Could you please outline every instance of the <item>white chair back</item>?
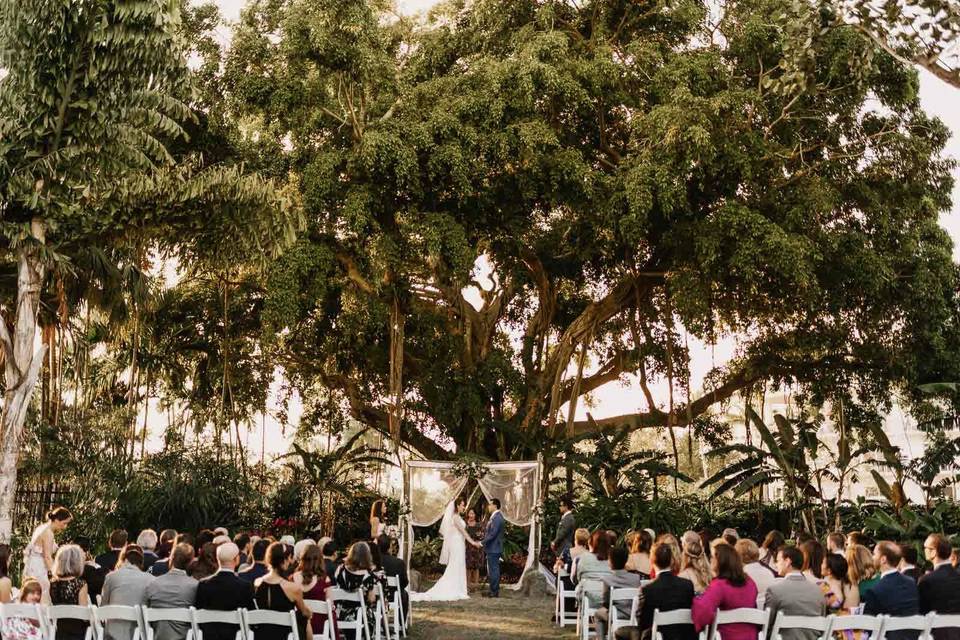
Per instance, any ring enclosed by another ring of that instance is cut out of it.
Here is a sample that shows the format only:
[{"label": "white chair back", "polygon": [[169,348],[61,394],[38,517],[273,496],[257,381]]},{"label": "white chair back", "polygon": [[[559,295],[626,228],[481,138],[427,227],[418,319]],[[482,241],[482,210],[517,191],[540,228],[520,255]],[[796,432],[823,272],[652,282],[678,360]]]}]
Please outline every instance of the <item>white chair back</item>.
[{"label": "white chair back", "polygon": [[960,629],[960,614],[934,614],[931,619],[930,626],[931,631],[935,629],[954,628]]},{"label": "white chair back", "polygon": [[831,630],[834,632],[841,631],[863,631],[869,633],[870,638],[879,640],[878,635],[881,629],[883,620],[879,617],[864,615],[843,615],[834,617]]},{"label": "white chair back", "polygon": [[249,610],[243,609],[241,612],[244,623],[244,631],[245,635],[248,640],[254,640],[255,636],[254,628],[258,625],[268,625],[284,627],[289,630],[287,636],[287,640],[301,640],[298,631],[296,618],[296,614],[294,610],[283,612],[268,610]]},{"label": "white chair back", "polygon": [[313,635],[314,640],[334,640],[333,635],[333,631],[330,618],[333,607],[332,603],[328,600],[306,599],[304,602],[314,615],[325,615],[326,619],[320,632]]},{"label": "white chair back", "polygon": [[[619,628],[627,625],[633,617],[637,600],[640,592],[640,588],[612,588],[609,593],[610,595],[610,606],[608,612],[608,639],[613,640],[615,631]],[[618,602],[620,604],[629,603],[627,606],[631,612],[629,616],[624,617],[617,606]]]},{"label": "white chair back", "polygon": [[355,603],[357,610],[356,620],[341,620],[339,616],[337,618],[337,626],[340,631],[353,631],[353,637],[357,640],[371,640],[371,632],[367,623],[366,604],[363,595],[359,592],[348,592],[338,588],[333,588],[328,591],[328,599],[334,603],[340,602]]},{"label": "white chair back", "polygon": [[568,577],[569,573],[562,569],[557,579],[555,609],[555,615],[557,623],[561,628],[570,625],[577,625],[579,620],[577,612],[570,601],[576,599],[577,595],[575,589],[568,589],[563,578]]},{"label": "white chair back", "polygon": [[721,625],[738,623],[747,624],[751,624],[757,627],[757,636],[758,640],[762,640],[766,637],[766,633],[770,615],[768,610],[761,610],[754,608],[740,608],[724,611],[718,611],[711,626],[709,637],[713,640],[722,640],[722,630],[718,629]]},{"label": "white chair back", "polygon": [[195,625],[194,621],[195,611],[195,607],[183,608],[152,608],[144,606],[142,610],[146,640],[154,640],[155,632],[154,624],[160,622],[171,622],[189,625],[185,640],[194,640],[195,636]]},{"label": "white chair back", "polygon": [[918,631],[917,636],[918,640],[926,640],[930,632],[933,618],[932,615],[924,616],[920,615],[897,617],[881,615],[882,625],[878,640],[884,640],[888,632],[907,631]]},{"label": "white chair back", "polygon": [[87,629],[85,635],[85,640],[94,640],[96,623],[92,606],[68,605],[53,605],[42,608],[47,620],[45,625],[47,640],[55,640],[58,621],[63,620],[79,620],[87,623]]},{"label": "white chair back", "polygon": [[805,616],[785,615],[781,610],[776,617],[770,635],[770,640],[782,640],[780,632],[784,629],[795,629],[810,630],[818,632],[819,636],[818,640],[828,640],[831,633],[832,616]]},{"label": "white chair back", "polygon": [[237,627],[235,635],[235,640],[244,640],[244,630],[243,625],[242,610],[236,610],[224,611],[204,609],[198,609],[194,611],[194,627],[196,640],[203,640],[203,624],[229,624]]},{"label": "white chair back", "polygon": [[591,636],[591,624],[595,624],[594,618],[598,608],[590,602],[589,596],[593,594],[595,602],[601,599],[603,582],[596,580],[584,580],[579,583],[577,591],[578,597],[579,617],[578,626],[579,636],[581,640],[588,640]]},{"label": "white chair back", "polygon": [[[651,638],[654,640],[663,640],[661,632],[662,627],[678,625],[693,625],[692,614],[690,609],[679,609],[665,612],[655,608],[651,629]],[[700,633],[701,640],[704,638],[704,633]]]},{"label": "white chair back", "polygon": [[111,622],[125,622],[134,624],[132,640],[142,640],[145,636],[140,606],[108,605],[106,606],[93,607],[93,613],[95,632],[98,640],[105,640],[105,625]]},{"label": "white chair back", "polygon": [[46,636],[46,620],[40,604],[12,603],[5,604],[0,604],[0,636],[4,635],[3,634],[6,621],[10,618],[20,618],[36,622],[39,626],[41,635]]}]

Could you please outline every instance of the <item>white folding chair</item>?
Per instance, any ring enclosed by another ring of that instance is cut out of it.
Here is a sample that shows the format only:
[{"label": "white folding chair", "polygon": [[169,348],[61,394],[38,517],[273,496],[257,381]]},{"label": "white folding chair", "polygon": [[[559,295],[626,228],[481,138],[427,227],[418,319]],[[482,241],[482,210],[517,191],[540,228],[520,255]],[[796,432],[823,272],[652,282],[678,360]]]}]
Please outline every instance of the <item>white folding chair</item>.
[{"label": "white folding chair", "polygon": [[44,607],[46,636],[46,640],[55,640],[58,623],[62,620],[76,620],[86,623],[85,640],[94,640],[96,625],[93,606],[67,605],[53,605]]},{"label": "white folding chair", "polygon": [[386,610],[386,601],[385,594],[383,590],[383,584],[378,581],[376,585],[375,620],[375,640],[382,640],[383,637],[381,633],[383,631],[388,639],[392,636],[389,626],[389,620]]},{"label": "white folding chair", "polygon": [[712,640],[722,640],[722,632],[718,630],[721,625],[736,623],[751,624],[757,627],[757,636],[758,640],[764,640],[766,636],[766,632],[770,615],[769,610],[762,610],[754,608],[740,608],[724,611],[718,611],[710,628],[710,633],[708,637]]},{"label": "white folding chair", "polygon": [[819,635],[817,640],[829,640],[831,633],[831,626],[834,616],[802,616],[786,615],[780,610],[775,618],[772,630],[770,634],[770,640],[782,640],[781,631],[785,629],[799,629],[816,631]]},{"label": "white folding chair", "polygon": [[[668,611],[661,611],[655,608],[651,629],[651,636],[652,640],[664,640],[661,631],[662,627],[681,625],[688,625],[693,626],[692,614],[690,609],[679,609]],[[699,640],[706,640],[706,631],[704,630],[699,635]]]},{"label": "white folding chair", "polygon": [[110,623],[133,624],[132,640],[142,640],[145,636],[140,606],[108,605],[93,608],[94,627],[96,640],[105,640],[105,627]]},{"label": "white folding chair", "polygon": [[917,640],[926,640],[931,629],[933,615],[920,615],[897,617],[886,615],[881,615],[882,625],[877,640],[885,640],[887,633],[893,631],[918,631]]},{"label": "white folding chair", "polygon": [[930,635],[934,630],[945,629],[960,629],[960,614],[935,614],[932,615],[930,625]]},{"label": "white folding chair", "polygon": [[567,589],[563,579],[569,576],[569,573],[562,569],[558,575],[556,593],[555,611],[557,624],[561,627],[569,625],[577,625],[578,621],[578,613],[574,610],[568,609],[568,601],[575,601],[577,597],[577,593],[575,589]]},{"label": "white folding chair", "polygon": [[[588,640],[592,635],[597,637],[595,616],[597,608],[590,603],[590,595],[594,596],[594,600],[598,602],[602,596],[602,582],[595,580],[584,580],[579,583],[577,593],[579,618],[578,625],[578,637],[582,640]],[[594,631],[591,633],[591,624],[594,624]]]},{"label": "white folding chair", "polygon": [[[608,639],[613,640],[616,629],[628,625],[635,615],[634,613],[640,588],[612,588],[610,591],[610,604],[608,610]],[[628,618],[622,618],[616,604],[629,602],[631,614]]]},{"label": "white folding chair", "polygon": [[268,610],[253,610],[241,609],[241,617],[243,621],[243,632],[247,640],[255,640],[255,627],[259,625],[268,625],[282,627],[289,630],[286,636],[287,640],[301,640],[298,631],[295,610],[283,612]]},{"label": "white folding chair", "polygon": [[241,610],[222,611],[205,609],[195,609],[193,626],[196,640],[203,640],[204,632],[203,625],[210,624],[227,624],[236,627],[235,640],[244,640],[243,620]]},{"label": "white folding chair", "polygon": [[351,621],[342,620],[337,616],[337,626],[341,633],[346,636],[343,632],[347,631],[351,631],[355,640],[371,640],[371,633],[367,623],[366,604],[362,592],[349,592],[336,588],[328,591],[328,599],[335,603],[340,602],[355,603],[357,611],[356,619]]},{"label": "white folding chair", "polygon": [[305,603],[314,615],[325,615],[326,619],[320,632],[313,635],[314,640],[335,640],[331,619],[333,607],[332,603],[328,600],[306,599]]},{"label": "white folding chair", "polygon": [[387,610],[387,615],[393,629],[395,640],[399,640],[400,636],[406,636],[407,632],[406,619],[406,613],[403,608],[402,597],[399,578],[396,576],[387,576],[386,580],[388,589],[392,592],[392,598],[385,603]]},{"label": "white folding chair", "polygon": [[20,618],[36,622],[39,626],[41,635],[46,636],[46,621],[41,606],[37,604],[13,603],[0,604],[0,635],[2,635],[8,619],[13,618]]},{"label": "white folding chair", "polygon": [[[867,633],[869,638],[873,640],[879,640],[879,635],[883,621],[880,617],[864,615],[841,615],[834,618],[831,628],[831,632],[844,631],[861,631]],[[865,636],[863,640],[868,640]]]},{"label": "white folding chair", "polygon": [[186,625],[187,629],[185,640],[195,640],[194,607],[184,608],[152,608],[144,606],[142,610],[144,625],[145,636],[146,640],[155,640],[155,623],[179,623],[180,626]]}]

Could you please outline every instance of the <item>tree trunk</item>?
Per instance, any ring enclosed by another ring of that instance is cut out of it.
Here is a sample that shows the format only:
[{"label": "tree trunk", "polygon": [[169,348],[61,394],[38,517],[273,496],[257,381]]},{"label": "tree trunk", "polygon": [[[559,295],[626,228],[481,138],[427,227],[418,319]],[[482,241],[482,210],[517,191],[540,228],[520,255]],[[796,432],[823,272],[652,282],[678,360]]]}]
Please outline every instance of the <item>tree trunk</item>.
[{"label": "tree trunk", "polygon": [[[5,320],[0,319],[0,342],[5,354],[4,370],[5,380],[4,403],[0,421],[0,439],[2,443],[2,466],[0,470],[0,542],[9,542],[12,536],[20,442],[28,406],[45,356],[45,345],[34,351],[43,268],[38,251],[30,242],[18,250],[18,269],[16,314],[13,337],[9,333]],[[44,227],[42,221],[34,220],[31,227],[34,238],[42,243],[44,238]]]}]

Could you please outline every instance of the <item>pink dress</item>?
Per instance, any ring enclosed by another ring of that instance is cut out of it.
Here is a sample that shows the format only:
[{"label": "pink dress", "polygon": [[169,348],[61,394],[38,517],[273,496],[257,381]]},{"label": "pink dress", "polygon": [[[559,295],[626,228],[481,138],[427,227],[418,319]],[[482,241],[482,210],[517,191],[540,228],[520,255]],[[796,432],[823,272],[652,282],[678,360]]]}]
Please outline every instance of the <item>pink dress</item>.
[{"label": "pink dress", "polygon": [[[713,579],[704,593],[693,600],[692,607],[692,617],[697,633],[709,626],[714,621],[717,611],[723,611],[741,608],[756,608],[758,592],[756,585],[748,576],[744,585],[736,586],[724,579],[718,578]],[[719,625],[718,631],[723,640],[757,640],[759,629],[754,625],[743,623]]]}]

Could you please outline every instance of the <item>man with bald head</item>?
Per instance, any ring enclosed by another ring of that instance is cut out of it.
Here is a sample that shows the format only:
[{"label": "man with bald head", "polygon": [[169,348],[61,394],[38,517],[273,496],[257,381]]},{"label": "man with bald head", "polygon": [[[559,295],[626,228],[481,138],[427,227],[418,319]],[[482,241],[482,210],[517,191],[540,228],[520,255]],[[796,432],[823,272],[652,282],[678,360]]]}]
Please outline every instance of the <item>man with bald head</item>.
[{"label": "man with bald head", "polygon": [[[239,577],[236,572],[239,562],[239,548],[232,542],[226,542],[217,547],[218,572],[199,582],[196,597],[196,608],[225,611],[234,611],[241,608],[254,609],[254,589],[253,584]],[[204,640],[234,640],[238,629],[236,625],[216,623],[202,625]]]}]

